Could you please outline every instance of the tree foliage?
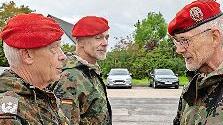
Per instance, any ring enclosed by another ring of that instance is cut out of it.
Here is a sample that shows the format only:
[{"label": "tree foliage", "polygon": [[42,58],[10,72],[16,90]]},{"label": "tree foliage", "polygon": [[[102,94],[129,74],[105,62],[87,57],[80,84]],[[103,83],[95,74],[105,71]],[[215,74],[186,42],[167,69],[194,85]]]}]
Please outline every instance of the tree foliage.
[{"label": "tree foliage", "polygon": [[67,55],[74,53],[75,50],[75,46],[67,43],[68,44],[63,44],[62,47],[63,52]]},{"label": "tree foliage", "polygon": [[139,79],[146,78],[151,71],[156,68],[167,68],[171,69],[176,73],[183,76],[185,69],[185,65],[183,60],[179,56],[175,54],[173,43],[170,39],[167,38],[167,25],[164,19],[160,13],[157,14],[152,12],[151,11],[145,19],[136,23],[136,29],[134,37],[134,41],[129,39],[129,42],[123,42],[123,39],[119,39],[119,40],[115,49],[108,53],[106,60],[99,62],[102,68],[103,73],[106,74],[110,71],[111,68],[126,68],[133,74],[133,78]]},{"label": "tree foliage", "polygon": [[[143,47],[145,44],[150,43],[155,41],[158,42],[166,36],[167,30],[167,25],[164,18],[163,17],[161,13],[157,13],[151,12],[149,14],[148,12],[147,18],[144,19],[140,22],[139,20],[135,25],[136,29],[135,34],[135,40],[136,44],[137,44],[141,47]],[[156,42],[155,44],[157,45]]]},{"label": "tree foliage", "polygon": [[[16,5],[13,1],[8,2],[10,3],[3,3],[1,7],[0,8],[0,27],[1,31],[2,29],[6,24],[7,20],[11,18],[11,17],[21,13],[29,13],[34,11],[32,10],[27,6],[22,5],[18,7]],[[4,55],[2,44],[2,41],[0,41],[1,42],[0,49],[0,66],[8,66],[8,63]]]},{"label": "tree foliage", "polygon": [[0,26],[1,28],[4,27],[8,19],[15,15],[22,13],[29,13],[34,11],[32,10],[27,6],[22,5],[18,7],[16,5],[13,1],[8,2],[10,3],[3,3],[1,7],[0,8]]}]

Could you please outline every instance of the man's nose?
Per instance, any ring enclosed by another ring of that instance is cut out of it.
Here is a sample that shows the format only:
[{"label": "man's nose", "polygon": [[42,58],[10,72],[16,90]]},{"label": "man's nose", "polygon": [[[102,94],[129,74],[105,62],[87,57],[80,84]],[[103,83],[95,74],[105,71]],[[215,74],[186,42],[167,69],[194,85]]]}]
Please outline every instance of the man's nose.
[{"label": "man's nose", "polygon": [[180,46],[176,46],[176,53],[180,54],[184,54],[182,53],[186,52],[186,48],[184,46],[178,45]]},{"label": "man's nose", "polygon": [[67,59],[67,57],[64,53],[62,50],[59,56],[59,60],[63,61]]},{"label": "man's nose", "polygon": [[108,40],[107,39],[103,39],[103,40],[101,44],[101,45],[106,46],[108,45]]}]

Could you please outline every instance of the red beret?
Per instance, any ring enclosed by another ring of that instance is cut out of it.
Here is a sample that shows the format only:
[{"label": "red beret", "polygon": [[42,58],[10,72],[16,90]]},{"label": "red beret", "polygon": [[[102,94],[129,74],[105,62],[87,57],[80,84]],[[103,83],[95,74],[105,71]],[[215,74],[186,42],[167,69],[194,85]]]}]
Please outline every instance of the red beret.
[{"label": "red beret", "polygon": [[75,37],[79,37],[94,36],[102,33],[108,30],[109,29],[108,22],[107,20],[101,17],[91,16],[87,16],[82,18],[74,25],[72,32],[72,36]]},{"label": "red beret", "polygon": [[56,41],[60,40],[62,35],[63,35],[63,31],[57,23],[52,19],[44,16],[40,14],[31,13],[29,14],[20,14],[11,18],[7,23],[7,25],[5,26],[0,34],[0,38],[8,45],[15,48],[27,48],[27,49],[43,47],[48,45]]},{"label": "red beret", "polygon": [[197,0],[187,5],[181,10],[177,13],[175,18],[169,23],[168,27],[168,31],[170,35],[186,32],[201,25],[218,17],[222,15],[222,13],[220,9],[220,4],[216,2],[213,0]]}]

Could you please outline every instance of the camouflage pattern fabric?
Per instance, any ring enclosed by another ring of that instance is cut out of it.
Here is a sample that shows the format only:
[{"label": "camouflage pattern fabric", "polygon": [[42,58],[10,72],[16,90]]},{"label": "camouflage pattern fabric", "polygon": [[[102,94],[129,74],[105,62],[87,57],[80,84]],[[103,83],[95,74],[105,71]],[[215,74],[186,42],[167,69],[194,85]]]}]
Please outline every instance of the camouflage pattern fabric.
[{"label": "camouflage pattern fabric", "polygon": [[0,77],[0,124],[3,125],[65,125],[70,124],[68,120],[64,115],[61,110],[58,109],[57,102],[60,102],[59,101],[52,92],[46,92],[36,88],[30,85],[12,71],[10,70],[6,70]]},{"label": "camouflage pattern fabric", "polygon": [[177,114],[173,122],[174,125],[223,125],[223,69],[218,69],[218,70],[211,73],[204,77],[204,75],[199,73],[194,76],[189,85],[185,87],[180,98]]},{"label": "camouflage pattern fabric", "polygon": [[112,124],[111,119],[111,109],[107,96],[105,84],[104,84],[102,79],[98,72],[101,71],[99,70],[97,65],[90,65],[80,59],[78,59],[74,56],[70,56],[67,61],[61,80],[56,84],[56,87],[53,87],[55,91],[56,96],[61,99],[61,108],[65,113],[65,114],[70,120],[71,124],[78,125],[110,125]]}]

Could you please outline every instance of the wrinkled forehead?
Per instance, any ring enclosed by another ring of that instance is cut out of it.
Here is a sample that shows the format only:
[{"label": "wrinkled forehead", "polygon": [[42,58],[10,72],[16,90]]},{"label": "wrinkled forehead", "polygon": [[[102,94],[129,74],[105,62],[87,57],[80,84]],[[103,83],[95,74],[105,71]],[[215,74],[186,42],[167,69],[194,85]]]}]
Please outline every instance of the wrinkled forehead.
[{"label": "wrinkled forehead", "polygon": [[104,36],[104,37],[109,35],[109,34],[108,30],[100,34],[98,34],[94,36],[91,37],[103,36]]},{"label": "wrinkled forehead", "polygon": [[[172,37],[176,38],[180,38],[194,35],[195,34],[201,32],[203,27],[202,26],[198,26],[200,27],[197,27],[186,32],[181,33],[177,34],[176,34]],[[196,37],[196,36],[195,35],[195,37]]]},{"label": "wrinkled forehead", "polygon": [[100,34],[94,35],[96,36],[92,36],[80,37],[75,38],[79,41],[84,40],[88,40],[94,38],[98,36],[104,36],[104,37],[108,35],[109,35],[109,31],[108,30]]},{"label": "wrinkled forehead", "polygon": [[60,45],[61,44],[61,40],[59,40],[54,42],[50,44],[49,45],[49,46]]}]

